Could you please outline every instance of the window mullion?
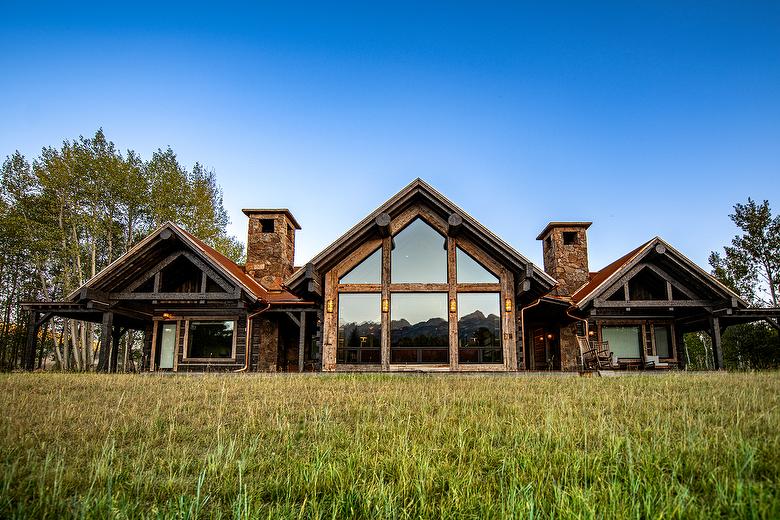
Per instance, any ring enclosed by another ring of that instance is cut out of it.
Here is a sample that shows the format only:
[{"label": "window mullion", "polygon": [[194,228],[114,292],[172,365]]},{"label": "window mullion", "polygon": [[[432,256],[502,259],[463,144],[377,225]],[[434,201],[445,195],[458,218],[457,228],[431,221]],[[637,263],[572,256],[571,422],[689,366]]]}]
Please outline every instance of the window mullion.
[{"label": "window mullion", "polygon": [[[447,271],[448,293],[448,300],[453,300],[457,301],[457,285],[456,240],[452,237],[447,236]],[[459,346],[458,335],[458,316],[457,312],[451,312],[451,307],[448,303],[448,308],[450,311],[448,315],[449,335],[449,348],[450,370],[458,370],[458,350]]]}]

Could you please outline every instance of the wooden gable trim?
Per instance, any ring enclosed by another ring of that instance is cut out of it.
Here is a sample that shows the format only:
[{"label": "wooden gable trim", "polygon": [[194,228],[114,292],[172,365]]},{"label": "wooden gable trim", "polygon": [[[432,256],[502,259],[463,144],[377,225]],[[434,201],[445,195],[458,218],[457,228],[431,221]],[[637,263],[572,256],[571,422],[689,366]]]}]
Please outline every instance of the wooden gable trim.
[{"label": "wooden gable trim", "polygon": [[[178,251],[171,254],[157,264],[143,276],[137,279],[122,291],[112,294],[129,294],[149,280],[154,277],[155,279],[155,288],[154,292],[159,292],[159,279],[158,274],[169,265],[182,256],[186,258],[199,268],[203,276],[208,276],[228,293],[232,293],[236,290],[236,285],[231,285],[226,282],[223,277],[191,253],[187,251]],[[205,292],[205,286],[206,282],[203,278],[201,281],[201,292]]]},{"label": "wooden gable trim", "polygon": [[668,286],[674,287],[687,296],[691,300],[702,300],[702,298],[691,291],[662,269],[649,262],[640,262],[632,268],[602,292],[602,294],[596,298],[596,302],[603,302],[615,294],[622,287],[625,292],[625,302],[631,302],[628,287],[629,282],[643,270],[648,269],[658,275],[667,285],[667,300],[673,300]]},{"label": "wooden gable trim", "polygon": [[[721,294],[723,301],[735,302],[743,306],[748,306],[742,298],[711,275],[707,273],[692,261],[660,238],[656,238],[650,241],[630,260],[576,304],[578,308],[583,309],[592,302],[594,306],[617,307],[627,307],[626,302],[608,302],[604,301],[623,285],[618,281],[626,281],[638,272],[637,268],[638,264],[643,263],[642,267],[651,266],[656,273],[660,275],[669,282],[674,281],[678,289],[688,296],[697,296],[691,300],[674,300],[673,304],[669,305],[668,301],[658,305],[644,305],[645,302],[630,302],[635,306],[697,306],[690,303],[696,301],[700,304],[705,301],[704,306],[710,306],[720,302],[719,298],[709,299],[703,299],[660,268],[644,261],[647,255],[654,250],[679,267],[682,271],[690,273],[693,278],[703,285],[710,288],[715,294]],[[605,294],[605,290],[613,290],[609,294]]]},{"label": "wooden gable trim", "polygon": [[[372,237],[377,233],[381,234],[376,219],[381,215],[395,213],[403,214],[409,206],[414,204],[427,206],[431,214],[436,214],[443,223],[445,227],[437,226],[437,230],[446,237],[451,228],[453,233],[459,235],[468,230],[476,242],[484,242],[481,247],[495,252],[493,256],[500,256],[517,272],[529,270],[533,280],[543,295],[555,286],[556,281],[533,263],[461,209],[420,179],[416,179],[357,224],[312,259],[311,263],[322,271],[329,270],[341,261],[339,257],[345,251],[352,251],[360,242]],[[287,287],[295,287],[305,279],[306,269],[298,269],[286,282]],[[461,220],[450,225],[448,218],[455,213]],[[381,225],[392,228],[399,215],[395,216],[388,225],[384,219]]]}]

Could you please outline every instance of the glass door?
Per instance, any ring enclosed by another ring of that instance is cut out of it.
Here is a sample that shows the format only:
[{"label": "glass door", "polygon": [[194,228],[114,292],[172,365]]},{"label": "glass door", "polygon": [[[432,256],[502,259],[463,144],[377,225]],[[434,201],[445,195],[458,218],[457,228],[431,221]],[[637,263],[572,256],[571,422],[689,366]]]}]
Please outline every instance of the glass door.
[{"label": "glass door", "polygon": [[176,336],[176,322],[159,322],[158,327],[157,343],[158,361],[157,367],[160,369],[173,369],[174,365],[174,360]]}]

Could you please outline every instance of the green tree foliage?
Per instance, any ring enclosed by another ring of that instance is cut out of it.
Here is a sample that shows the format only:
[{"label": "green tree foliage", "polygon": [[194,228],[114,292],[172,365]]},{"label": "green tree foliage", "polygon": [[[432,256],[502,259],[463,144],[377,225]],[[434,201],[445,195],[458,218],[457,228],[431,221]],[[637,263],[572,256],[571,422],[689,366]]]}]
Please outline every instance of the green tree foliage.
[{"label": "green tree foliage", "polygon": [[[237,262],[243,260],[243,245],[225,232],[229,222],[215,174],[196,163],[191,172],[182,166],[171,148],[157,150],[147,162],[131,149],[123,154],[99,129],[93,136],[64,142],[58,147],[46,147],[31,164],[18,150],[6,158],[0,171],[0,327],[0,368],[8,369],[19,365],[24,328],[19,302],[27,300],[53,300],[63,298],[122,254],[147,233],[166,221],[176,222]],[[64,368],[87,370],[94,364],[95,336],[89,324],[56,320],[40,343],[51,348]]]},{"label": "green tree foliage", "polygon": [[[762,307],[768,306],[777,307],[780,281],[780,216],[773,216],[767,199],[760,204],[749,198],[745,204],[736,204],[730,218],[742,232],[733,238],[730,246],[725,246],[723,254],[712,252],[709,259],[714,274],[720,281],[740,294],[753,306]],[[724,362],[727,367],[743,369],[777,367],[780,363],[780,341],[776,323],[759,322],[730,326],[722,336]]]}]

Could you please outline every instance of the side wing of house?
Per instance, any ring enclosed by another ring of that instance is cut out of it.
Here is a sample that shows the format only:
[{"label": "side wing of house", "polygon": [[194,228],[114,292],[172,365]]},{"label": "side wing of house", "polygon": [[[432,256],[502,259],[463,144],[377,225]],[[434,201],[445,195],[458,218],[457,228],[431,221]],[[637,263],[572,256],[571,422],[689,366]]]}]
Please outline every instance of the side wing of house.
[{"label": "side wing of house", "polygon": [[146,371],[209,371],[276,370],[278,361],[278,320],[261,315],[275,305],[300,303],[299,299],[284,291],[269,291],[244,272],[242,268],[175,224],[167,222],[61,302],[42,302],[26,304],[39,321],[52,315],[101,323],[102,329],[98,370],[115,371],[119,355],[118,344],[123,334],[130,330],[140,331],[145,335],[140,369]]},{"label": "side wing of house", "polygon": [[588,319],[590,338],[608,342],[611,350],[624,366],[643,365],[649,356],[657,356],[660,361],[682,365],[686,363],[682,339],[683,333],[703,330],[711,333],[715,341],[715,367],[723,367],[719,339],[722,328],[719,318],[721,314],[745,308],[747,304],[740,297],[663,240],[656,237],[592,276],[590,281],[572,295],[572,300],[578,312]]}]

